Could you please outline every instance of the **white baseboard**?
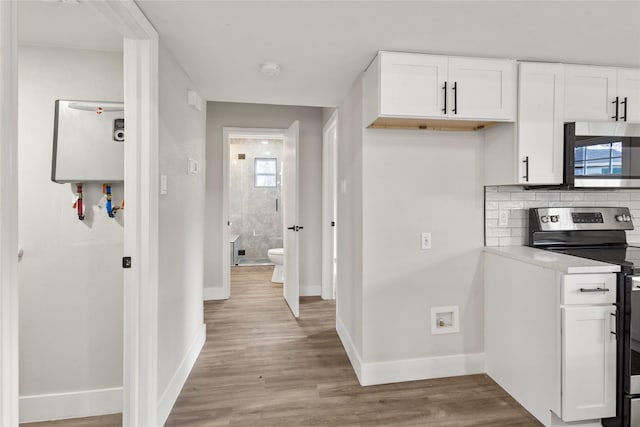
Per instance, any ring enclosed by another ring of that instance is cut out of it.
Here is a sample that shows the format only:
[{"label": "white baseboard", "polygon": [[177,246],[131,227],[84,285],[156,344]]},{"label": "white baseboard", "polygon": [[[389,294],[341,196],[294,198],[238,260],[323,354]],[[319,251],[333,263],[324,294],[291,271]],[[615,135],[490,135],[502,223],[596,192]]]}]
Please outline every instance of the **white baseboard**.
[{"label": "white baseboard", "polygon": [[225,293],[223,287],[203,287],[203,297],[204,301],[215,300],[224,300],[229,298]]},{"label": "white baseboard", "polygon": [[336,316],[336,330],[360,384],[365,386],[410,381],[485,373],[485,353],[480,353],[455,355],[377,362],[364,363],[341,319]]},{"label": "white baseboard", "polygon": [[171,379],[168,386],[162,394],[158,402],[157,420],[159,425],[164,425],[195,363],[199,355],[206,340],[206,325],[203,324],[178,368]]},{"label": "white baseboard", "polygon": [[362,379],[362,360],[353,342],[349,333],[340,318],[336,315],[336,330],[345,350],[356,375],[360,384],[364,386]]},{"label": "white baseboard", "polygon": [[123,390],[121,386],[116,388],[100,389],[71,392],[23,396],[19,397],[19,405],[20,423],[33,422],[104,415],[122,412],[123,402]]},{"label": "white baseboard", "polygon": [[430,357],[367,363],[362,365],[361,385],[372,385],[437,378],[485,373],[485,353],[480,353]]},{"label": "white baseboard", "polygon": [[301,285],[300,288],[300,296],[321,296],[322,289],[321,285]]}]

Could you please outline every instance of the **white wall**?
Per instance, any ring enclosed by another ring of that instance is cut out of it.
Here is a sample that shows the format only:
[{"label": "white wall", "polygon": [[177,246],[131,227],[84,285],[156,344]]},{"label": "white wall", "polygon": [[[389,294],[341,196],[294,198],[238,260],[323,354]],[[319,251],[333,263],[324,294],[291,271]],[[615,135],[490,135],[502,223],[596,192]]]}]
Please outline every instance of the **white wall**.
[{"label": "white wall", "polygon": [[[167,175],[168,193],[159,197],[159,259],[160,263],[158,297],[158,376],[159,422],[165,421],[204,342],[205,334],[203,323],[203,259],[205,180],[205,134],[206,110],[199,111],[187,105],[187,90],[195,90],[193,83],[168,51],[161,45],[159,54],[160,174]],[[200,172],[194,176],[188,173],[187,165],[189,157],[199,161]]]},{"label": "white wall", "polygon": [[[20,373],[21,421],[114,412],[121,410],[122,362],[123,280],[121,266],[123,239],[122,215],[114,220],[96,206],[101,194],[101,184],[85,184],[86,219],[80,222],[72,205],[76,188],[71,184],[57,184],[50,181],[53,133],[54,103],[55,99],[102,100],[123,101],[123,73],[122,54],[97,51],[20,46],[19,55],[19,238],[25,254],[19,265],[20,301]],[[78,407],[75,403],[90,395],[97,400],[89,407]],[[113,202],[121,201],[123,188],[121,183],[113,188]],[[59,393],[77,393],[68,399],[56,400],[56,396],[42,396]]]},{"label": "white wall", "polygon": [[295,120],[300,120],[300,140],[299,149],[300,181],[299,185],[300,225],[304,226],[304,230],[300,234],[300,277],[301,293],[309,295],[320,295],[321,287],[321,206],[322,108],[209,102],[207,106],[207,167],[206,202],[205,257],[205,293],[221,294],[223,273],[222,262],[222,220],[223,210],[222,201],[223,127],[287,129]]},{"label": "white wall", "polygon": [[[337,329],[363,385],[483,372],[483,304],[481,254],[483,243],[483,137],[481,133],[362,129],[362,82],[359,78],[351,93],[339,110],[338,159],[339,200],[338,211],[338,264]],[[460,314],[460,333],[445,335],[431,335],[430,308],[458,305]],[[420,250],[420,232],[432,233],[432,250]]]},{"label": "white wall", "polygon": [[362,206],[362,160],[363,141],[362,136],[362,80],[358,79],[338,111],[337,182],[338,187],[336,228],[337,238],[336,322],[338,332],[359,378],[363,344],[362,327],[363,287],[362,268]]}]

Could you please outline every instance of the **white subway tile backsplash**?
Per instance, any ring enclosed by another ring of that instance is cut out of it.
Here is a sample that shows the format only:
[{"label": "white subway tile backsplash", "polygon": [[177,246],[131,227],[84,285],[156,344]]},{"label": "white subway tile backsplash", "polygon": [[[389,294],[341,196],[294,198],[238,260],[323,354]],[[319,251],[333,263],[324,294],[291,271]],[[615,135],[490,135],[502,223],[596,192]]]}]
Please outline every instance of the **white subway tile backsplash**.
[{"label": "white subway tile backsplash", "polygon": [[522,201],[500,201],[499,204],[499,209],[502,210],[509,209],[507,210],[516,209],[520,209],[524,208],[524,202]]},{"label": "white subway tile backsplash", "polygon": [[523,192],[524,190],[522,186],[499,186],[498,189],[499,192]]},{"label": "white subway tile backsplash", "polygon": [[504,228],[494,227],[496,228],[491,228],[487,227],[486,230],[486,237],[508,237],[512,234],[511,233],[510,229],[505,227]]},{"label": "white subway tile backsplash", "polygon": [[491,200],[506,201],[511,200],[511,193],[497,192],[487,192],[486,195],[486,200]]},{"label": "white subway tile backsplash", "polygon": [[514,201],[529,201],[536,200],[536,194],[533,192],[521,192],[517,193],[513,192],[512,194],[511,192],[511,200]]},{"label": "white subway tile backsplash", "polygon": [[615,192],[611,192],[607,193],[607,200],[620,201],[626,201],[630,200],[630,193],[626,192],[621,192],[613,191]]},{"label": "white subway tile backsplash", "polygon": [[[629,207],[633,218],[638,224],[637,230],[627,232],[627,238],[630,243],[640,244],[640,190],[602,191],[568,191],[546,190],[526,190],[522,187],[516,186],[485,187],[485,246],[526,245],[528,237],[528,209],[534,207],[597,207],[620,206]],[[509,219],[506,225],[500,226],[499,222],[500,212],[507,210]]]},{"label": "white subway tile backsplash", "polygon": [[584,200],[589,201],[607,200],[607,193],[603,192],[585,192],[584,195]]},{"label": "white subway tile backsplash", "polygon": [[551,191],[547,192],[536,192],[536,200],[556,201],[560,200],[560,193]]}]

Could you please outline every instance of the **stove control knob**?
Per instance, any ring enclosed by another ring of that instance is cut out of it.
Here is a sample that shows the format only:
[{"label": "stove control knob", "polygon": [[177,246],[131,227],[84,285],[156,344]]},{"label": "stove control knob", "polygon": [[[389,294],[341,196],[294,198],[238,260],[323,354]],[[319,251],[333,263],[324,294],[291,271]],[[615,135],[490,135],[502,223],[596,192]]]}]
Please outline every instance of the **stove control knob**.
[{"label": "stove control knob", "polygon": [[547,216],[541,216],[541,222],[546,223],[550,222],[549,221],[549,217]]},{"label": "stove control knob", "polygon": [[624,215],[624,220],[625,222],[629,222],[631,221],[631,217],[628,215]]},{"label": "stove control knob", "polygon": [[559,221],[559,217],[556,215],[552,215],[551,217],[550,215],[551,222],[555,223]]},{"label": "stove control knob", "polygon": [[621,222],[625,221],[625,219],[623,215],[616,215],[615,218],[617,222]]}]

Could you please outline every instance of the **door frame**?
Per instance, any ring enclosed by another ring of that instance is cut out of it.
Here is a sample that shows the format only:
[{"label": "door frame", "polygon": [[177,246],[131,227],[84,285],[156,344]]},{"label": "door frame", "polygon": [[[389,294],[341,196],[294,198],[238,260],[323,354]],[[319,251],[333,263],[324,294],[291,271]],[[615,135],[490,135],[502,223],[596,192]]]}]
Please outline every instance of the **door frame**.
[{"label": "door frame", "polygon": [[229,177],[230,157],[230,138],[278,138],[284,140],[286,129],[270,128],[261,128],[223,127],[223,163],[222,172],[223,176],[222,183],[222,236],[222,299],[229,299],[231,294],[230,277],[231,260],[229,254],[229,218],[230,214],[229,209],[229,187],[230,181]]},{"label": "door frame", "polygon": [[[132,267],[124,271],[123,398],[123,426],[155,425],[157,418],[157,315],[158,259],[158,164],[159,160],[158,133],[159,119],[158,108],[158,34],[133,0],[112,1],[96,0],[88,3],[104,16],[123,37],[125,119],[127,123],[127,140],[124,165],[126,208],[125,212],[124,253],[132,257]],[[18,289],[17,263],[18,237],[17,126],[18,73],[17,64],[17,0],[0,2],[0,142],[0,262],[0,363],[0,376],[3,380],[0,389],[0,425],[17,426],[19,422]]]},{"label": "door frame", "polygon": [[[322,288],[321,295],[322,299],[328,300],[335,299],[336,289],[336,279],[333,270],[334,258],[336,242],[336,227],[331,227],[331,222],[336,220],[337,198],[337,135],[338,115],[337,108],[323,127],[322,133],[323,137],[322,152]],[[336,132],[336,138],[330,138],[329,134],[334,131]]]}]

